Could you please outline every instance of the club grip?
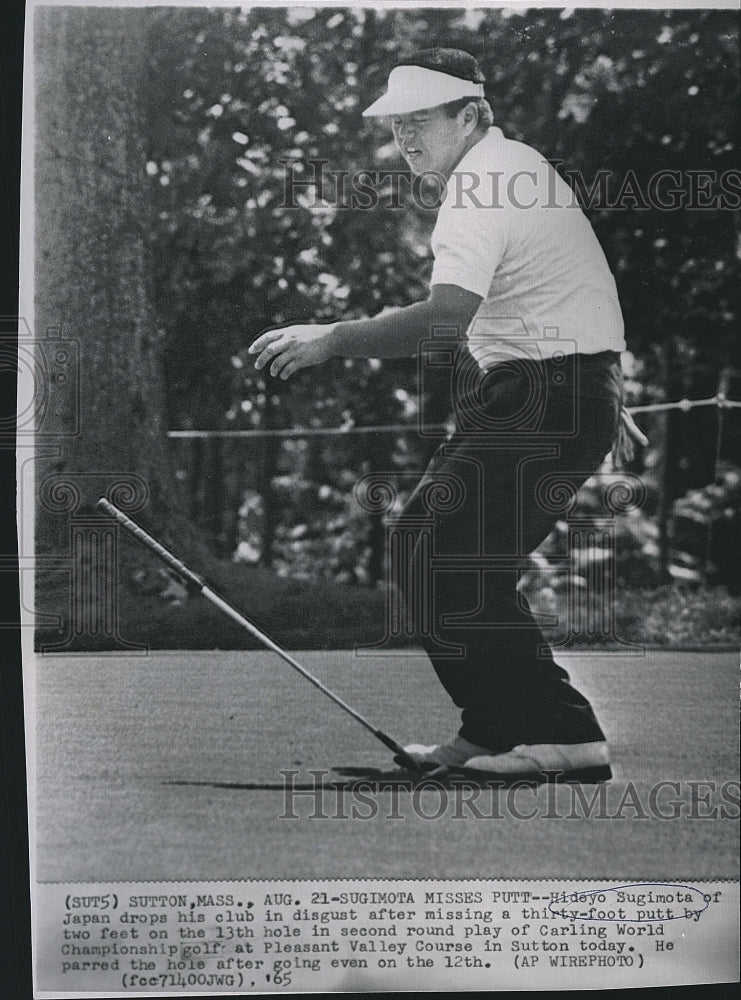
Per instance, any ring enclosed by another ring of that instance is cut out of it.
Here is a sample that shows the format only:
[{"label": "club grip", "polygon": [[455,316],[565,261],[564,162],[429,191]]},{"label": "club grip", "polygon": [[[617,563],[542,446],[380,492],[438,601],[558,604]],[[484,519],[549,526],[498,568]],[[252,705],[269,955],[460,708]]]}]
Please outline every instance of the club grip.
[{"label": "club grip", "polygon": [[106,498],[100,498],[97,503],[97,507],[111,516],[122,526],[154,553],[186,582],[188,586],[194,588],[199,592],[205,587],[205,581],[188,567],[138,524],[121,511]]}]

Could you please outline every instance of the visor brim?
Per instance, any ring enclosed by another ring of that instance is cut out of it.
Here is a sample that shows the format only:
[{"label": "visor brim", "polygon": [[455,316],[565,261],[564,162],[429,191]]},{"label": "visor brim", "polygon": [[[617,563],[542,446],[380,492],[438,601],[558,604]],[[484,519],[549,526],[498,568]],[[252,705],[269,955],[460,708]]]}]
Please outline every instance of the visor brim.
[{"label": "visor brim", "polygon": [[362,112],[363,117],[384,117],[407,114],[437,107],[467,97],[473,100],[484,97],[484,89],[482,84],[452,76],[444,72],[413,65],[403,65],[394,69],[390,74],[386,93]]},{"label": "visor brim", "polygon": [[393,99],[388,95],[384,95],[362,112],[362,117],[384,117],[407,114],[432,108],[440,105],[423,102],[400,98]]}]

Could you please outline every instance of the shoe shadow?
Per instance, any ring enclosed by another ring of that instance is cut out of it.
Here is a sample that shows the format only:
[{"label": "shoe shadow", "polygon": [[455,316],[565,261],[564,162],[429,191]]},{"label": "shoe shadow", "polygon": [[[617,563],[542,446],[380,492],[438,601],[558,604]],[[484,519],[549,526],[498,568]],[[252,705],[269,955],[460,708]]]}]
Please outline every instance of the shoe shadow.
[{"label": "shoe shadow", "polygon": [[447,776],[415,775],[402,768],[387,770],[378,768],[345,766],[332,768],[332,773],[338,775],[339,779],[330,778],[326,787],[341,788],[349,790],[359,789],[372,791],[399,790],[414,790],[429,787],[451,787]]},{"label": "shoe shadow", "polygon": [[447,777],[413,776],[401,769],[390,770],[362,767],[336,767],[328,771],[323,771],[313,775],[313,780],[255,781],[232,782],[213,780],[196,780],[174,779],[162,782],[163,786],[204,787],[229,790],[252,791],[266,790],[271,791],[313,791],[320,789],[347,791],[360,790],[372,792],[421,789],[436,787],[451,788],[460,783],[448,781]]},{"label": "shoe shadow", "polygon": [[[540,785],[570,783],[600,783],[610,780],[611,774],[609,767],[587,768],[576,771],[539,771],[516,775],[494,775],[479,771],[451,771],[443,774],[413,775],[401,768],[390,770],[358,766],[341,766],[326,770],[308,772],[312,780],[295,780],[299,772],[287,772],[282,781],[235,782],[173,779],[161,783],[170,786],[204,787],[245,791],[315,791],[321,788],[349,792],[360,790],[372,793],[387,791],[420,791],[424,790],[486,788],[500,790],[513,787],[530,787],[534,790]],[[293,779],[287,777],[288,773],[293,773]]]},{"label": "shoe shadow", "polygon": [[360,790],[375,793],[386,791],[413,791],[429,789],[450,789],[475,786],[480,786],[482,782],[456,775],[413,775],[401,768],[389,769],[357,766],[339,766],[327,771],[308,771],[311,781],[294,773],[293,780],[287,776],[280,782],[267,780],[233,782],[213,780],[196,780],[172,779],[161,783],[168,786],[203,787],[229,790],[248,791],[266,790],[271,791],[314,791],[319,788],[350,792]]},{"label": "shoe shadow", "polygon": [[341,776],[346,781],[328,781],[327,787],[343,787],[349,790],[358,789],[374,791],[399,790],[422,791],[426,789],[459,789],[489,787],[494,788],[506,787],[506,783],[499,778],[489,778],[485,775],[471,776],[451,771],[440,774],[412,774],[402,768],[394,770],[381,770],[374,767],[333,767],[333,772]]}]

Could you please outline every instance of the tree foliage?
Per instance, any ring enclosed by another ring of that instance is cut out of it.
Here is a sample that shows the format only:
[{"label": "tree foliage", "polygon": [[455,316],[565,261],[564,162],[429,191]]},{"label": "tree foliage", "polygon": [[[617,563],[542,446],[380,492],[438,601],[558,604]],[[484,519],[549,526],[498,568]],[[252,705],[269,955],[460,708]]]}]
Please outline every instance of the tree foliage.
[{"label": "tree foliage", "polygon": [[[362,118],[361,109],[382,90],[395,58],[434,44],[462,46],[480,58],[496,120],[507,135],[530,143],[572,177],[616,275],[636,374],[631,401],[713,395],[722,370],[740,365],[734,335],[738,312],[738,234],[728,205],[658,207],[646,200],[657,171],[678,171],[684,197],[719,198],[733,170],[738,203],[738,40],[735,13],[721,10],[556,10],[366,9],[340,8],[161,9],[150,12],[152,89],[148,168],[159,224],[152,236],[158,304],[165,326],[169,421],[173,427],[270,429],[417,422],[421,402],[440,419],[446,414],[442,385],[418,385],[414,362],[336,361],[283,383],[254,372],[245,355],[246,345],[266,327],[300,319],[351,318],[424,297],[430,262],[428,239],[435,215],[403,198],[398,206],[388,183],[376,205],[364,210],[344,206],[335,180],[328,176],[322,204],[307,187],[297,189],[302,208],[285,204],[287,179],[310,181],[320,160],[330,172],[402,168],[382,128]],[[213,525],[227,552],[234,546],[237,512],[247,487],[263,494],[267,550],[323,532],[321,518],[312,526],[312,504],[325,487],[335,499],[361,471],[420,465],[427,446],[413,435],[316,440],[287,448],[275,437],[227,454],[193,449],[183,463],[211,497],[206,507],[235,510],[230,526]],[[712,480],[714,416],[708,412],[686,436],[670,423],[670,497]],[[607,171],[606,194],[590,196],[600,171]]]}]

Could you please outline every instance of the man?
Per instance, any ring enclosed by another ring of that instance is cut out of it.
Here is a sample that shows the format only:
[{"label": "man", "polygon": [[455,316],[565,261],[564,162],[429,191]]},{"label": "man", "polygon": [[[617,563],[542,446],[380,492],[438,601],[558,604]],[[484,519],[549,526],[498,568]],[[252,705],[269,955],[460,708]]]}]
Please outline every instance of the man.
[{"label": "man", "polygon": [[447,185],[431,242],[435,258],[429,300],[371,319],[316,325],[298,324],[263,334],[251,346],[257,365],[282,378],[332,357],[393,357],[415,355],[437,327],[465,332],[468,353],[454,387],[457,430],[437,452],[407,506],[405,516],[422,509],[426,488],[438,481],[458,484],[460,502],[434,514],[434,553],[449,558],[449,566],[415,582],[420,594],[432,590],[433,627],[423,641],[438,676],[461,712],[461,729],[451,742],[406,748],[420,764],[521,776],[557,769],[573,780],[605,780],[611,776],[607,743],[591,707],[556,663],[516,583],[525,558],[549,533],[578,488],[600,465],[620,427],[622,380],[619,352],[626,348],[615,284],[598,241],[567,185],[538,152],[492,128],[492,111],[484,98],[483,77],[474,57],[460,50],[435,48],[401,62],[390,74],[387,92],[363,114],[390,118],[396,144],[415,175],[432,174]]}]

